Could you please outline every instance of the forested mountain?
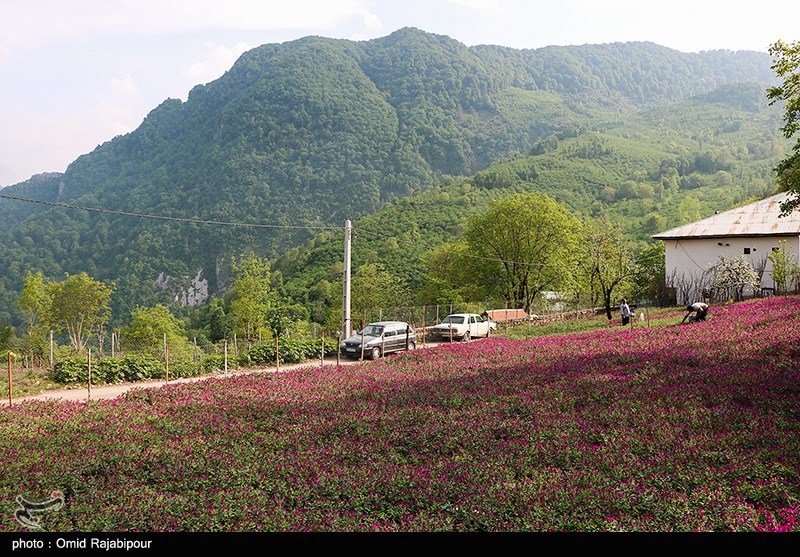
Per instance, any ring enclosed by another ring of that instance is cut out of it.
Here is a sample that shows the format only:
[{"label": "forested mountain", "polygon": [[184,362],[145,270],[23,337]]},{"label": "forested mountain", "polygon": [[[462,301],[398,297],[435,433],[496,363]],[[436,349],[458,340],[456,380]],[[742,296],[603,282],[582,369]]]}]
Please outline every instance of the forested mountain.
[{"label": "forested mountain", "polygon": [[[645,42],[518,50],[493,46],[468,47],[450,38],[407,28],[380,39],[360,42],[310,37],[287,43],[263,45],[244,54],[222,78],[192,90],[186,102],[169,99],[153,110],[135,131],[107,142],[73,162],[63,174],[41,175],[2,190],[2,194],[54,203],[193,220],[164,220],[0,199],[0,322],[20,323],[17,300],[25,273],[39,271],[52,278],[83,272],[114,285],[113,320],[123,323],[136,305],[189,300],[188,291],[219,293],[227,289],[230,259],[249,250],[278,261],[288,288],[308,302],[308,281],[330,267],[325,256],[309,259],[318,249],[334,254],[340,243],[332,231],[306,245],[325,226],[340,227],[351,218],[366,230],[380,227],[384,243],[357,249],[356,257],[382,257],[413,285],[420,283],[420,251],[457,234],[459,222],[496,196],[519,191],[546,191],[577,212],[618,215],[629,233],[640,240],[699,211],[689,196],[704,207],[719,208],[771,190],[771,169],[784,152],[777,107],[768,108],[764,91],[773,78],[766,53],[719,51],[686,54]],[[266,224],[283,228],[220,225],[212,223]]]}]

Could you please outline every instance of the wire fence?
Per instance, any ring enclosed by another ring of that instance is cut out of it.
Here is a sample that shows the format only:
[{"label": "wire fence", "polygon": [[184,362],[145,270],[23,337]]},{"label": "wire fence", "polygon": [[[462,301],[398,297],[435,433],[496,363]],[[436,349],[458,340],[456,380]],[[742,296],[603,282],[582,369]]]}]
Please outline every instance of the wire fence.
[{"label": "wire fence", "polygon": [[[0,379],[11,403],[14,386],[32,380],[46,380],[65,385],[83,385],[91,392],[91,385],[97,385],[158,379],[166,382],[177,379],[269,367],[279,369],[284,365],[317,360],[324,364],[326,358],[340,357],[341,330],[316,324],[306,324],[276,336],[261,334],[254,338],[244,339],[235,334],[214,343],[206,339],[163,334],[145,338],[128,335],[121,328],[77,340],[51,331],[31,338],[17,339],[13,346],[0,346],[0,354],[6,355],[6,371]],[[375,321],[404,321],[416,329],[418,341],[424,343],[427,329],[441,323],[448,314],[459,313],[487,314],[499,329],[524,321],[541,321],[594,315],[599,311],[589,304],[581,304],[556,295],[547,295],[528,313],[513,308],[506,302],[468,302],[355,310],[351,314],[353,331]]]},{"label": "wire fence", "polygon": [[594,309],[594,305],[586,301],[576,301],[567,295],[556,293],[546,293],[541,298],[537,297],[529,312],[523,312],[505,301],[461,302],[445,304],[364,309],[356,308],[350,313],[354,329],[372,322],[393,320],[405,322],[418,329],[433,326],[441,322],[447,315],[462,313],[487,314],[500,327],[525,319],[531,318],[537,321],[540,317],[576,313],[581,314]]}]

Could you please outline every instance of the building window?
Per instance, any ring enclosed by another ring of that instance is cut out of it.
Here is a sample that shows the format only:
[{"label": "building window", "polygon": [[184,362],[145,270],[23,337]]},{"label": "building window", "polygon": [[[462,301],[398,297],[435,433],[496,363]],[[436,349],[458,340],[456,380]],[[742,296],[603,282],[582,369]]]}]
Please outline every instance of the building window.
[{"label": "building window", "polygon": [[750,248],[744,248],[744,254],[750,254],[751,250]]}]

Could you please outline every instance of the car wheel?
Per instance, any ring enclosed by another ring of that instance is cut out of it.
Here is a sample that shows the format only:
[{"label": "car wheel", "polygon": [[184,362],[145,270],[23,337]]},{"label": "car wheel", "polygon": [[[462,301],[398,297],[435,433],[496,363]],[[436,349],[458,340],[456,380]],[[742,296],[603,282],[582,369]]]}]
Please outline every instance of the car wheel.
[{"label": "car wheel", "polygon": [[417,347],[416,346],[415,342],[411,341],[409,341],[407,346],[407,350],[413,350]]},{"label": "car wheel", "polygon": [[372,349],[371,354],[371,359],[375,360],[376,359],[380,358],[381,354],[381,351],[379,347],[376,347]]},{"label": "car wheel", "polygon": [[463,339],[465,342],[469,342],[471,339],[471,335],[469,331],[468,331],[464,334]]}]

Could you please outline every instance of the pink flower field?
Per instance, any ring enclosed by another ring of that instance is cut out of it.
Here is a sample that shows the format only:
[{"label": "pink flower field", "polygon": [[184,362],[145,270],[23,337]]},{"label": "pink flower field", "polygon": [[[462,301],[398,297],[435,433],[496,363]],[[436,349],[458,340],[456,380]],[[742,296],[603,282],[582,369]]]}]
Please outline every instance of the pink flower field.
[{"label": "pink flower field", "polygon": [[0,410],[1,530],[26,530],[14,517],[17,496],[43,501],[56,491],[63,492],[64,508],[38,515],[44,531],[621,531],[800,531],[800,297],[758,299],[712,310],[709,322],[681,326],[624,328],[515,341],[497,337],[412,352],[350,366],[311,367],[277,374],[264,373],[138,390],[116,400],[84,403],[28,402]]}]

